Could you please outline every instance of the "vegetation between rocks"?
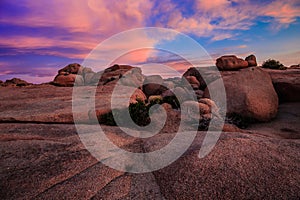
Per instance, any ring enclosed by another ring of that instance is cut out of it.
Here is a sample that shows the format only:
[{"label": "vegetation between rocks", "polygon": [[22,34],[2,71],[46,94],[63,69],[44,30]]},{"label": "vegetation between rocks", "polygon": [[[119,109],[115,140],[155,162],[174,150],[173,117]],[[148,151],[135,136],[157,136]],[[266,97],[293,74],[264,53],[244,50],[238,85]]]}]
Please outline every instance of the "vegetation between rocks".
[{"label": "vegetation between rocks", "polygon": [[285,70],[288,68],[283,65],[283,64],[276,60],[272,59],[268,59],[268,60],[263,62],[262,67],[265,68],[274,69]]},{"label": "vegetation between rocks", "polygon": [[255,122],[255,120],[251,118],[242,116],[239,114],[236,113],[232,113],[227,115],[225,121],[230,124],[233,124],[240,128],[244,129],[247,128],[250,124]]}]

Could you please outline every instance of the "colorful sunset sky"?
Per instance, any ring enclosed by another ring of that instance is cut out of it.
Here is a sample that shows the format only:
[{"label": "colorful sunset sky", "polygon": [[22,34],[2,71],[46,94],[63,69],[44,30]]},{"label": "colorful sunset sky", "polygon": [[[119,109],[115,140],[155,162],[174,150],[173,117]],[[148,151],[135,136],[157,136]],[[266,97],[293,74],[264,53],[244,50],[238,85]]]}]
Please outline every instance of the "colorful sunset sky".
[{"label": "colorful sunset sky", "polygon": [[[213,59],[226,54],[234,54],[243,58],[250,54],[255,54],[259,64],[269,58],[278,60],[287,66],[300,63],[300,0],[267,0],[263,1],[255,0],[122,0],[40,0],[36,1],[30,0],[0,0],[0,80],[5,80],[14,77],[18,77],[31,82],[38,83],[51,81],[59,69],[70,63],[82,63],[88,54],[100,43],[118,33],[131,29],[145,27],[155,27],[170,28],[188,35],[199,43]],[[137,53],[127,57],[121,64],[139,64],[148,62],[169,63],[176,61],[169,55],[146,52],[142,53]],[[145,36],[133,41],[155,48],[160,46],[162,41]],[[121,49],[126,45],[131,46],[134,36],[111,46],[107,53]],[[182,72],[189,66],[178,65],[176,69]],[[183,44],[179,42],[174,42],[175,48],[181,49]],[[159,75],[159,67],[156,67],[157,72]]]}]

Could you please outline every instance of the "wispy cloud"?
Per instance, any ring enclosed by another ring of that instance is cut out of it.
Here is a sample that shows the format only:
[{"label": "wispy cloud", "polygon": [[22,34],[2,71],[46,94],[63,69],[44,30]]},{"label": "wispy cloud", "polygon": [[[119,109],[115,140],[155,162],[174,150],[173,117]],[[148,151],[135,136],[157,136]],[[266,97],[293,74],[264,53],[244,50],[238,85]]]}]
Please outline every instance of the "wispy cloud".
[{"label": "wispy cloud", "polygon": [[169,0],[167,0],[158,5],[158,10],[163,10],[166,15],[161,18],[159,18],[156,24],[159,25],[166,25],[171,28],[173,28],[186,33],[191,33],[199,37],[209,37],[214,41],[232,38],[236,37],[235,31],[240,30],[249,30],[256,22],[255,20],[259,17],[270,17],[271,26],[278,29],[287,27],[292,23],[296,21],[297,17],[300,17],[300,8],[299,1],[295,0],[289,0],[285,1],[277,0],[265,2],[259,1],[243,0],[198,0],[194,1],[194,11],[192,15],[186,15],[179,5]]}]

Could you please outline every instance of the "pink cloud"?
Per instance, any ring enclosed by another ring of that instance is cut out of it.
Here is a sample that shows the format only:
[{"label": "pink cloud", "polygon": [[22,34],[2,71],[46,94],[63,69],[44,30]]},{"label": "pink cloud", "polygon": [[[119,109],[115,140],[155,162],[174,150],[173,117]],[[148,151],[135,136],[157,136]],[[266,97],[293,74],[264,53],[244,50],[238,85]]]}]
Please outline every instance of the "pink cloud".
[{"label": "pink cloud", "polygon": [[209,10],[213,10],[217,8],[223,7],[227,7],[230,3],[230,1],[226,0],[198,0],[197,3],[197,8],[200,9],[208,11]]},{"label": "pink cloud", "polygon": [[101,31],[101,34],[112,34],[130,28],[139,27],[145,24],[145,19],[151,11],[152,5],[150,0],[142,1],[144,2],[130,0],[118,1],[92,0],[85,1],[85,0],[72,1],[72,4],[68,1],[55,0],[49,1],[39,1],[23,0],[18,3],[24,6],[30,11],[24,16],[9,18],[1,18],[0,22],[6,22],[12,24],[27,26],[32,27],[32,26],[49,27],[49,26],[66,28],[73,32],[89,32],[91,31],[95,33]]},{"label": "pink cloud", "polygon": [[300,17],[300,6],[299,1],[295,0],[288,0],[286,1],[276,1],[268,5],[260,10],[261,15],[272,17],[275,19],[275,23],[273,23],[273,27],[276,29],[280,29],[281,27],[285,27],[294,22],[295,22],[297,17]]},{"label": "pink cloud", "polygon": [[[0,45],[18,49],[18,51],[23,51],[30,50],[32,53],[36,48],[38,54],[47,55],[65,56],[71,58],[83,58],[98,44],[112,35],[128,29],[145,26],[146,18],[150,15],[152,4],[151,0],[139,1],[129,0],[119,1],[93,0],[86,1],[82,0],[75,1],[71,3],[68,1],[55,0],[49,1],[42,1],[20,0],[18,4],[25,7],[29,11],[22,15],[18,15],[14,17],[9,17],[1,16],[0,23],[5,23],[30,27],[47,27],[60,28],[66,30],[68,35],[48,35],[40,37],[25,34],[17,36],[8,36],[5,38],[0,38]],[[73,53],[63,52],[59,50],[52,50],[42,51],[38,48],[70,48],[78,50],[78,53]]]}]

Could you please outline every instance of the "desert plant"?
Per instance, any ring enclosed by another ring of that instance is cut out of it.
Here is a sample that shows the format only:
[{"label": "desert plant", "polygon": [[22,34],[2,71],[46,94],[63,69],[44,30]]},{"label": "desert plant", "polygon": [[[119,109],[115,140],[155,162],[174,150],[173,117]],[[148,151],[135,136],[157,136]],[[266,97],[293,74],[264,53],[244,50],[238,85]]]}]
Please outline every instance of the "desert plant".
[{"label": "desert plant", "polygon": [[124,112],[128,112],[127,109],[129,110],[129,113],[131,118],[137,125],[141,126],[145,126],[150,123],[149,110],[150,107],[146,105],[143,101],[138,100],[137,103],[133,103],[128,106],[130,107],[123,109],[115,109],[112,114],[112,112],[110,112],[101,116],[101,121],[100,123],[111,126],[115,126],[117,125],[116,121],[118,121],[118,125],[123,126],[127,126],[127,118]]},{"label": "desert plant", "polygon": [[262,66],[263,68],[276,69],[283,70],[287,69],[283,64],[278,61],[277,61],[273,59],[268,59],[268,60],[263,62]]},{"label": "desert plant", "polygon": [[252,118],[246,117],[236,113],[231,113],[226,116],[225,122],[231,124],[233,124],[240,128],[244,129],[248,127],[250,124],[255,122],[256,121]]},{"label": "desert plant", "polygon": [[141,126],[145,126],[149,124],[151,120],[150,121],[149,113],[149,109],[150,107],[146,105],[143,101],[138,100],[137,103],[131,104],[129,106],[129,112],[132,119],[137,125]]}]

